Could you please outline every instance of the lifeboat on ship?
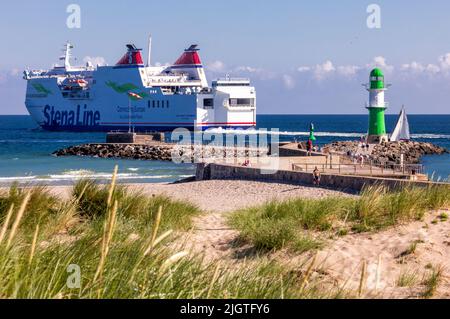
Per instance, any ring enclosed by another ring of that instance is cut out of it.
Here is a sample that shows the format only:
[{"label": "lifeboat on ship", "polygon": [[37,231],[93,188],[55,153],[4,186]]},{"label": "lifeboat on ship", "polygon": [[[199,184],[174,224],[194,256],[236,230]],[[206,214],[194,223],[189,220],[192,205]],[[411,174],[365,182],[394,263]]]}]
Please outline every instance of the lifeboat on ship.
[{"label": "lifeboat on ship", "polygon": [[64,80],[62,84],[63,90],[68,91],[77,91],[86,89],[88,86],[88,81],[79,78],[73,79],[75,78],[66,78],[68,79]]}]

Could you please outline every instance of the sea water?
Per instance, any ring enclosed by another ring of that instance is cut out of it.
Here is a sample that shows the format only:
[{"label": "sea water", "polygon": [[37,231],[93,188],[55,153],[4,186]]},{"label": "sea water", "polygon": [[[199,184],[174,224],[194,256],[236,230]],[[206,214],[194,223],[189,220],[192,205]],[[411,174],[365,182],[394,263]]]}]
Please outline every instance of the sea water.
[{"label": "sea water", "polygon": [[[55,184],[71,184],[75,180],[82,177],[106,180],[110,178],[115,164],[119,165],[119,173],[118,178],[120,182],[135,183],[173,182],[191,176],[195,175],[195,166],[191,164],[175,164],[171,162],[92,158],[84,157],[57,157],[50,155],[56,150],[70,146],[87,143],[105,142],[105,133],[51,132],[45,131],[39,128],[30,116],[0,116],[0,185],[10,184],[15,181],[28,183]],[[314,123],[316,131],[317,143],[322,145],[339,140],[358,140],[364,133],[367,127],[367,116],[363,115],[257,115],[258,128],[270,130],[278,129],[277,135],[280,141],[299,140],[306,140],[309,135],[309,123]],[[450,149],[450,115],[410,115],[409,119],[412,136],[415,140],[430,142]],[[450,154],[439,156],[427,156],[422,159],[427,173],[435,179],[447,179],[450,174]],[[387,129],[390,133],[395,125],[397,117],[389,114],[386,118]]]}]

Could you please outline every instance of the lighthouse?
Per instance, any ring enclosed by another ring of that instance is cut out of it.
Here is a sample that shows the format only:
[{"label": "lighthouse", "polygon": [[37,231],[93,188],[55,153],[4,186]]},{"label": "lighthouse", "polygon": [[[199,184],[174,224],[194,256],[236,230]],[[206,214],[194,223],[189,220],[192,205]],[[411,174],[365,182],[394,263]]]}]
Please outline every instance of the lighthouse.
[{"label": "lighthouse", "polygon": [[365,85],[367,90],[369,91],[369,104],[365,106],[369,111],[369,126],[368,130],[367,143],[373,144],[388,141],[388,137],[386,133],[385,118],[385,111],[387,108],[387,104],[385,101],[385,92],[387,89],[384,79],[384,73],[378,68],[374,68],[370,74],[370,83]]}]

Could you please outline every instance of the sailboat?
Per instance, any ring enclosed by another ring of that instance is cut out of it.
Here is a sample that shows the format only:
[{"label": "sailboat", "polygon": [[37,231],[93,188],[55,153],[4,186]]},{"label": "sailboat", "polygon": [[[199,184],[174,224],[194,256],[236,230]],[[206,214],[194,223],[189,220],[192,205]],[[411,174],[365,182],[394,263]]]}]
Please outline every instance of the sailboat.
[{"label": "sailboat", "polygon": [[409,141],[410,139],[410,133],[408,119],[405,110],[404,106],[403,106],[400,112],[397,124],[391,136],[390,140],[395,142],[402,141]]}]

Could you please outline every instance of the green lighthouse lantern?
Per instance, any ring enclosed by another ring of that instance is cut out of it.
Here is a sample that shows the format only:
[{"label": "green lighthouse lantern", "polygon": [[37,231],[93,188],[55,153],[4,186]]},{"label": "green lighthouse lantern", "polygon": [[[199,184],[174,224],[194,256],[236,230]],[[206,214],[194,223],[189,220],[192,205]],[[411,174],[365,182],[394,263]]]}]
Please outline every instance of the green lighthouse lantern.
[{"label": "green lighthouse lantern", "polygon": [[389,140],[386,133],[385,118],[385,112],[387,108],[387,104],[385,101],[385,92],[387,89],[383,72],[378,68],[376,68],[371,71],[370,76],[370,84],[366,85],[366,87],[369,92],[369,103],[366,107],[369,111],[369,124],[367,140],[368,143],[378,143]]}]

